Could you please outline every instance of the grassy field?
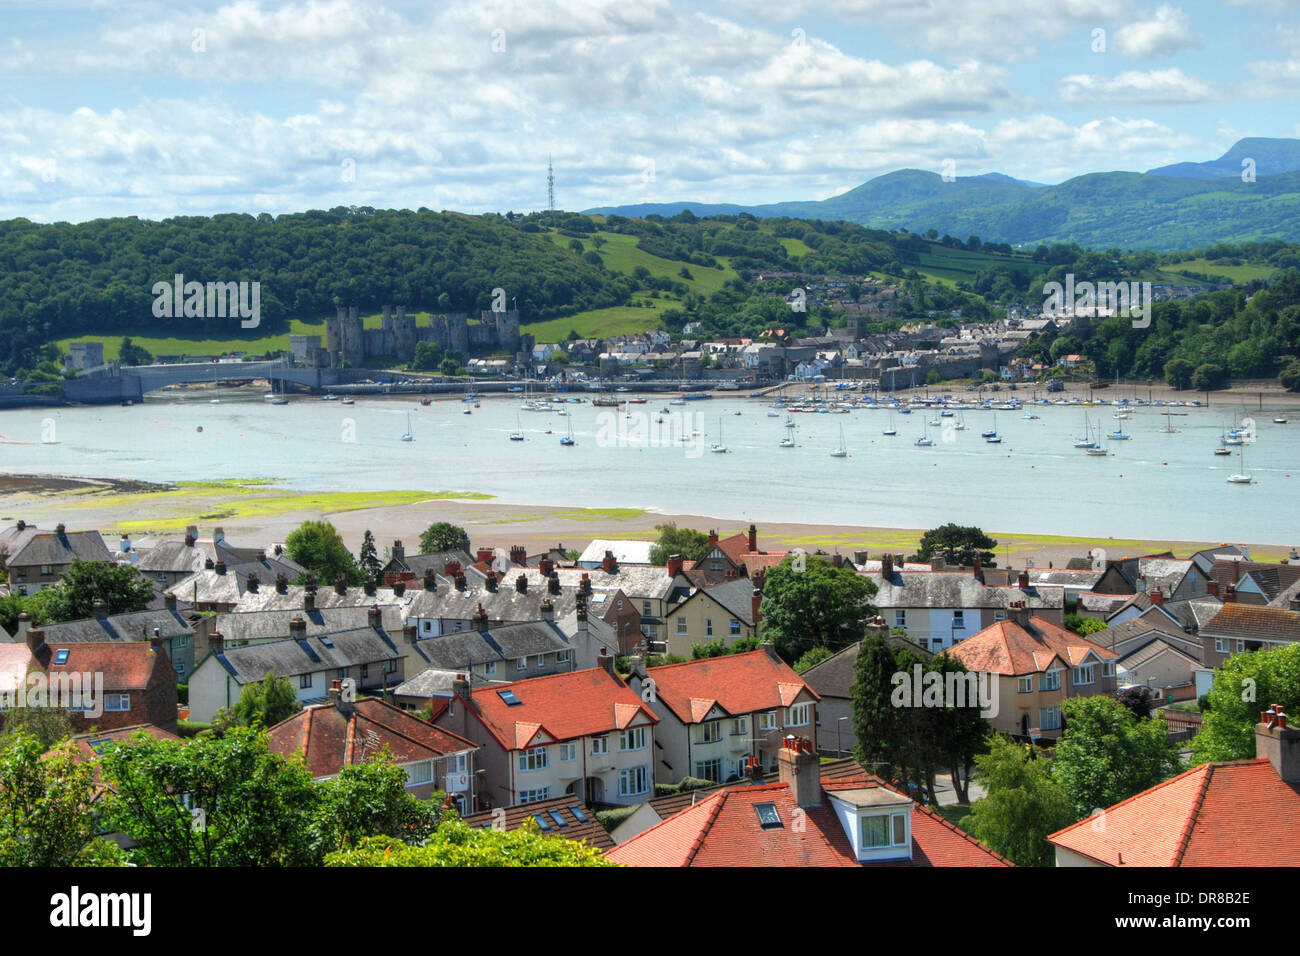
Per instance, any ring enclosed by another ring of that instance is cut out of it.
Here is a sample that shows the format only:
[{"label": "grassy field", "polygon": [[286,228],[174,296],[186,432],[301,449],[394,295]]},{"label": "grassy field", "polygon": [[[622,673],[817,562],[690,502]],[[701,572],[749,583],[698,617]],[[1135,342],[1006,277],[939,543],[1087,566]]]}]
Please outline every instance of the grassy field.
[{"label": "grassy field", "polygon": [[960,282],[972,282],[979,272],[997,266],[1006,266],[1016,271],[1025,272],[1036,271],[1041,266],[1026,257],[1008,259],[1004,256],[975,251],[950,248],[938,245],[931,245],[931,252],[919,254],[919,264],[906,263],[905,268],[915,268],[917,272],[949,287],[955,287]]},{"label": "grassy field", "polygon": [[682,306],[676,298],[666,298],[662,292],[658,299],[641,294],[634,296],[634,301],[647,303],[650,307],[617,306],[605,309],[584,311],[568,317],[533,323],[523,323],[522,331],[533,335],[538,343],[551,343],[564,341],[571,329],[581,337],[604,337],[639,333],[663,327],[660,317],[663,311]]},{"label": "grassy field", "polygon": [[1181,261],[1164,267],[1166,273],[1177,273],[1182,270],[1200,274],[1219,276],[1237,283],[1244,283],[1256,279],[1266,279],[1278,271],[1269,265],[1257,264],[1229,265],[1220,260],[1209,260],[1200,258]]},{"label": "grassy field", "polygon": [[[580,240],[587,251],[596,251],[601,257],[607,269],[631,275],[638,266],[643,266],[654,276],[670,278],[684,283],[694,292],[707,296],[719,290],[727,280],[738,277],[725,257],[716,257],[723,266],[721,270],[666,259],[647,253],[636,247],[638,236],[600,231],[594,234],[607,241],[597,250],[591,239]],[[549,238],[566,249],[572,239],[552,231]],[[684,266],[691,273],[692,279],[683,279],[679,273]]]}]

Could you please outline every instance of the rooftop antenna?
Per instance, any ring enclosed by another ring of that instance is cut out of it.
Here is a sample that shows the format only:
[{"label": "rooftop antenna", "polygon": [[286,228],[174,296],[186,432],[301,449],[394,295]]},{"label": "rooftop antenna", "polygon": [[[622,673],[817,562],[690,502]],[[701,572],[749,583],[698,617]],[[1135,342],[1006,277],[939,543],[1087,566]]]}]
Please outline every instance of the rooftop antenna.
[{"label": "rooftop antenna", "polygon": [[550,154],[548,154],[548,171],[547,182],[548,204],[548,211],[555,211],[553,167]]}]

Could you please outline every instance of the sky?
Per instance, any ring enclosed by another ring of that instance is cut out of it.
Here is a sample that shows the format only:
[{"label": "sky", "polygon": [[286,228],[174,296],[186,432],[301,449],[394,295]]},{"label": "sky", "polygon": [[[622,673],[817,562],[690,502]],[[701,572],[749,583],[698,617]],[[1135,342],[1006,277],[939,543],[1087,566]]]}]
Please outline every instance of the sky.
[{"label": "sky", "polygon": [[341,206],[528,212],[546,208],[547,157],[554,163],[556,208],[575,210],[622,203],[676,201],[755,203],[828,198],[887,171],[915,168],[966,176],[994,172],[1051,184],[1085,173],[1215,159],[1243,136],[1300,137],[1300,0],[823,0],[424,0],[238,0],[228,3],[0,0],[0,218],[78,221],[124,214],[154,219],[225,212],[280,213]]}]

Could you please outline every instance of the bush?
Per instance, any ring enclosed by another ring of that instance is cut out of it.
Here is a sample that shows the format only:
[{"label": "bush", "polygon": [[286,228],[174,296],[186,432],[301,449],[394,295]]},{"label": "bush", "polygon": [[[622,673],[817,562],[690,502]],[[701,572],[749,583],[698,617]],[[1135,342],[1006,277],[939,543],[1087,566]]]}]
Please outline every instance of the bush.
[{"label": "bush", "polygon": [[189,691],[188,684],[184,683],[178,683],[177,687],[178,697],[178,702],[181,706],[188,707],[189,703]]},{"label": "bush", "polygon": [[596,811],[596,817],[607,832],[611,832],[627,819],[638,809],[638,805],[634,805],[610,810]]},{"label": "bush", "polygon": [[213,725],[209,723],[185,720],[179,720],[177,734],[183,738],[192,738],[204,732],[211,732]]}]

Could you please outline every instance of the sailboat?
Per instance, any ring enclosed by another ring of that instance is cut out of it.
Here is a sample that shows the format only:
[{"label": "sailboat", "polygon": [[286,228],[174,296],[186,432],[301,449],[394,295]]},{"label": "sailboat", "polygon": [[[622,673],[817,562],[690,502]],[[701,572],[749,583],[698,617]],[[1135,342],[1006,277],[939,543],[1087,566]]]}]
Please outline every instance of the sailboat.
[{"label": "sailboat", "polygon": [[996,428],[996,413],[994,416],[994,427],[989,431],[982,433],[982,437],[986,440],[987,443],[1001,443],[1002,439],[998,434]]},{"label": "sailboat", "polygon": [[928,422],[926,428],[926,432],[924,436],[915,440],[914,444],[917,446],[927,447],[933,445],[933,441],[928,437]]},{"label": "sailboat", "polygon": [[[1100,446],[1100,441],[1095,439],[1086,447],[1085,452],[1088,456],[1099,457],[1106,457],[1111,454],[1104,448]],[[1100,425],[1094,427],[1094,431],[1099,433]]]},{"label": "sailboat", "polygon": [[848,453],[846,447],[843,427],[841,424],[840,429],[840,441],[839,446],[834,449],[830,452],[830,457],[841,458],[847,457]]},{"label": "sailboat", "polygon": [[1166,421],[1166,426],[1160,429],[1161,433],[1171,434],[1178,433],[1178,430],[1172,427],[1171,418],[1172,413],[1165,413]]},{"label": "sailboat", "polygon": [[523,441],[524,437],[518,413],[517,414],[517,428],[509,434],[509,440],[514,441]]},{"label": "sailboat", "polygon": [[729,450],[722,440],[722,420],[720,416],[719,421],[719,432],[718,441],[711,444],[710,451],[714,453],[727,453]]},{"label": "sailboat", "polygon": [[1099,447],[1097,442],[1092,437],[1092,430],[1089,425],[1087,413],[1085,409],[1085,436],[1073,442],[1073,447],[1084,449],[1095,449]]},{"label": "sailboat", "polygon": [[576,446],[576,442],[573,436],[572,423],[571,417],[568,421],[568,434],[560,439],[560,445],[568,447]]},{"label": "sailboat", "polygon": [[954,431],[966,430],[967,426],[964,417],[964,413],[959,413],[956,422],[951,425]]},{"label": "sailboat", "polygon": [[1252,477],[1244,472],[1244,445],[1239,452],[1239,457],[1241,472],[1227,476],[1227,482],[1241,484],[1252,484]]},{"label": "sailboat", "polygon": [[403,433],[400,440],[408,442],[414,441],[413,429],[411,423],[410,413],[408,411],[408,426],[407,431]]},{"label": "sailboat", "polygon": [[897,435],[897,431],[893,424],[893,416],[891,411],[890,416],[890,420],[889,427],[883,431],[883,435],[892,437]]},{"label": "sailboat", "polygon": [[787,448],[792,448],[796,446],[793,433],[794,427],[795,427],[793,422],[788,422],[786,426],[787,430],[787,436],[780,441],[780,447]]}]

